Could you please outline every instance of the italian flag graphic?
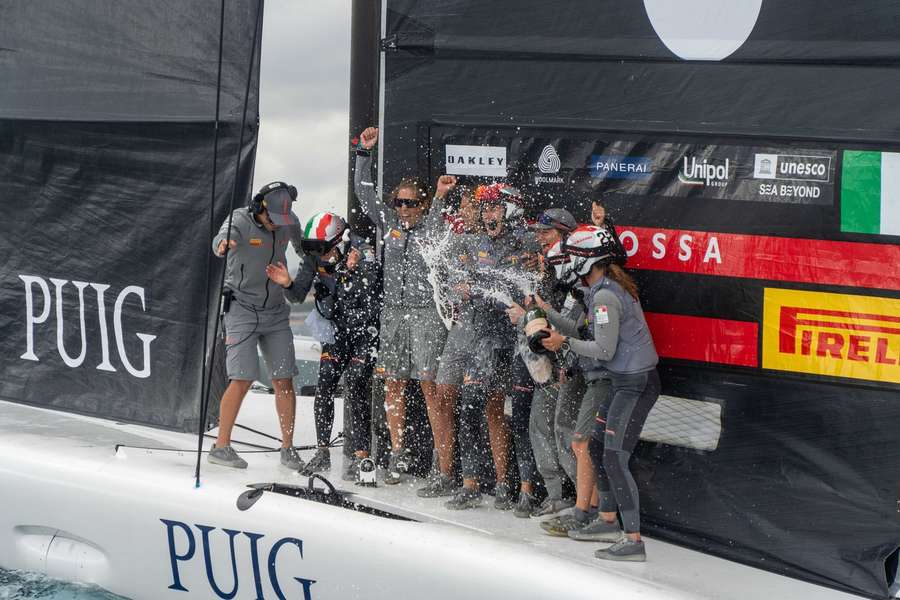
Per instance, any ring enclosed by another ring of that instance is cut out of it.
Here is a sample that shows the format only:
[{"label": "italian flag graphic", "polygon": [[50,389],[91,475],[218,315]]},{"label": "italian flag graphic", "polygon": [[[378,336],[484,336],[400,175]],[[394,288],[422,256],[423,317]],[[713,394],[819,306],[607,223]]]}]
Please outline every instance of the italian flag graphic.
[{"label": "italian flag graphic", "polygon": [[868,151],[844,151],[841,190],[841,231],[848,232],[889,235],[900,235],[900,153]]},{"label": "italian flag graphic", "polygon": [[332,221],[332,216],[328,213],[320,213],[313,216],[308,222],[304,234],[307,239],[312,239],[325,240],[327,237],[327,227]]}]

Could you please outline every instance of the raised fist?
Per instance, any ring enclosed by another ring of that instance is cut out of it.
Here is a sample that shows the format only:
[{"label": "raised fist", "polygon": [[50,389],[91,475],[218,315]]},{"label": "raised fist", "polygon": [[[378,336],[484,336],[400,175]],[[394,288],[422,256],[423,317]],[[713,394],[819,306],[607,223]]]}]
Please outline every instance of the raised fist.
[{"label": "raised fist", "polygon": [[457,184],[457,178],[452,175],[441,175],[437,181],[436,196],[442,198]]},{"label": "raised fist", "polygon": [[379,136],[379,130],[375,127],[368,127],[360,135],[360,142],[365,150],[370,150],[377,144]]}]

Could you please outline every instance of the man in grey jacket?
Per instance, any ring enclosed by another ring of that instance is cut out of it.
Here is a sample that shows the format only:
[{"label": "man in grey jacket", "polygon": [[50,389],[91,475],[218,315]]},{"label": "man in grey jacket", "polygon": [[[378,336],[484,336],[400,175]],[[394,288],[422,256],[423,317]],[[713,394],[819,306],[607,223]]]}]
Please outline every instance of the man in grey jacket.
[{"label": "man in grey jacket", "polygon": [[211,463],[234,468],[247,468],[247,463],[231,448],[231,433],[243,400],[253,381],[259,377],[257,344],[261,350],[276,391],[276,406],[282,435],[281,464],[295,470],[302,468],[303,463],[293,446],[293,437],[296,399],[292,379],[296,372],[293,337],[289,324],[290,309],[286,299],[296,300],[305,296],[312,281],[309,276],[299,277],[285,288],[272,281],[268,274],[275,267],[284,265],[286,248],[299,221],[290,208],[297,193],[294,187],[281,182],[275,182],[264,186],[247,207],[236,209],[229,220],[225,221],[212,242],[213,251],[217,257],[226,257],[225,302],[226,309],[224,322],[227,372],[230,382],[220,402],[220,417],[218,438],[207,458]]}]

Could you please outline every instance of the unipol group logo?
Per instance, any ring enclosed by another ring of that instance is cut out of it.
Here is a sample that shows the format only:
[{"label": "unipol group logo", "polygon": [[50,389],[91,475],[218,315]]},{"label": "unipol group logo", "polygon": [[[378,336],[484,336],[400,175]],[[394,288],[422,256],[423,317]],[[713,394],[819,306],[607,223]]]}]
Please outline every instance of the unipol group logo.
[{"label": "unipol group logo", "polygon": [[651,24],[663,43],[676,55],[685,60],[695,60],[718,61],[730,56],[746,42],[757,22],[763,0],[678,0],[644,0],[644,6]]},{"label": "unipol group logo", "polygon": [[[37,347],[35,341],[35,327],[47,327],[52,312],[54,316],[56,351],[65,365],[71,368],[81,368],[85,363],[89,343],[99,344],[101,352],[101,362],[93,367],[98,370],[116,373],[117,369],[112,360],[109,330],[112,325],[112,337],[120,364],[131,375],[138,378],[148,378],[151,374],[150,346],[157,336],[145,333],[135,333],[142,346],[142,359],[133,361],[126,352],[126,334],[123,313],[124,304],[131,295],[140,301],[141,310],[146,311],[145,289],[138,286],[128,286],[116,293],[106,296],[111,287],[107,284],[49,278],[49,282],[54,288],[52,295],[46,278],[32,275],[18,275],[24,285],[26,348],[20,359],[39,362],[48,349]],[[77,293],[79,312],[78,326],[80,333],[80,343],[77,353],[72,353],[65,347],[64,296]],[[86,313],[88,302],[94,305],[89,309],[97,311],[98,328],[86,328]],[[112,323],[110,325],[106,307],[111,303],[113,307]]]},{"label": "unipol group logo", "polygon": [[763,368],[838,377],[894,383],[900,383],[900,300],[861,296],[766,288],[764,299]]},{"label": "unipol group logo", "polygon": [[723,163],[713,163],[705,158],[699,160],[694,156],[684,156],[681,170],[678,176],[680,182],[685,185],[698,186],[724,187],[728,184],[730,177],[730,161],[727,157]]},{"label": "unipol group logo", "polygon": [[537,162],[537,166],[539,170],[544,176],[538,175],[535,178],[535,184],[548,183],[563,183],[563,178],[557,175],[561,169],[561,160],[555,148],[552,144],[548,144],[542,150]]}]

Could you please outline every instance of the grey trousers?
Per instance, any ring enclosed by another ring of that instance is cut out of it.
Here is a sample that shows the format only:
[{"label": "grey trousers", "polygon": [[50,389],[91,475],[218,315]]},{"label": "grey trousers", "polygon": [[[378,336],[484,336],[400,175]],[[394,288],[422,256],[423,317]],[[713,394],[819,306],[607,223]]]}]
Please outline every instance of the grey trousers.
[{"label": "grey trousers", "polygon": [[585,386],[581,372],[565,383],[558,386],[543,386],[535,390],[531,410],[529,426],[529,435],[538,470],[543,479],[550,499],[561,499],[563,481],[566,476],[574,482],[576,478],[576,462],[571,446],[579,407]]}]

